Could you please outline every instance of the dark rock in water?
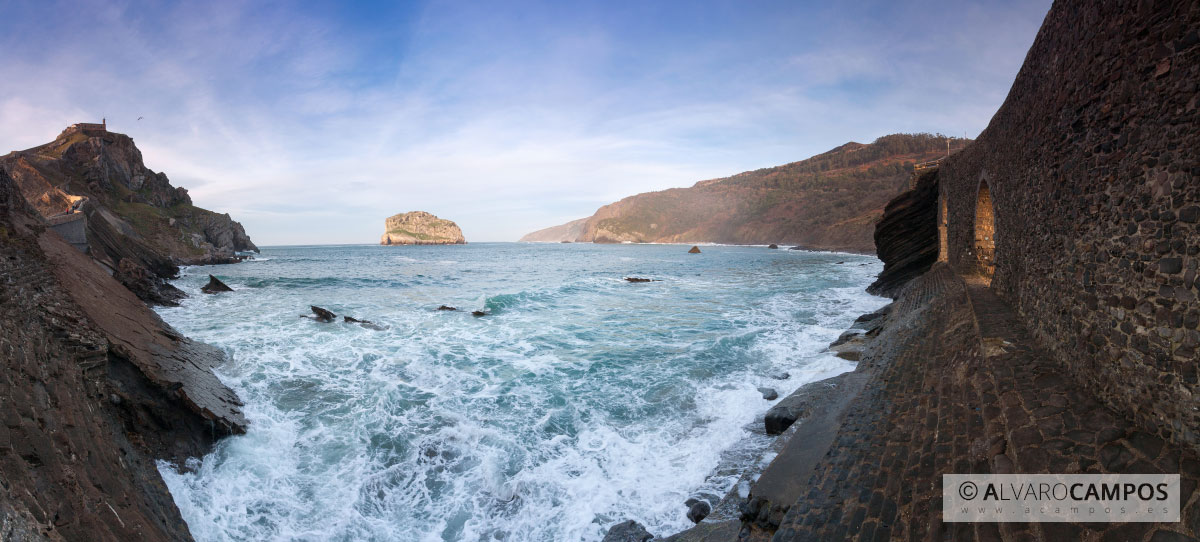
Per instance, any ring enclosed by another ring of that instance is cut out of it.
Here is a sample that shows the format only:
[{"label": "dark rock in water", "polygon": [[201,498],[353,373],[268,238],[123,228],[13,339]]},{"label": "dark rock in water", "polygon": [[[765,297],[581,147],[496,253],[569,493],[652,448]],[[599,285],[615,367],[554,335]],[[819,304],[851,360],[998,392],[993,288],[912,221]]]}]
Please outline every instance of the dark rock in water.
[{"label": "dark rock in water", "polygon": [[690,497],[684,503],[686,507],[690,508],[696,504],[696,503],[701,502],[701,501],[702,500],[695,497]]},{"label": "dark rock in water", "polygon": [[783,373],[778,373],[771,375],[771,378],[779,380],[786,380],[790,378],[790,373],[786,372],[781,372]]},{"label": "dark rock in water", "polygon": [[330,311],[316,306],[310,306],[311,311],[315,314],[314,319],[320,322],[332,322],[336,319],[336,315]]},{"label": "dark rock in water", "polygon": [[385,327],[374,323],[368,320],[361,320],[351,317],[347,316],[343,316],[343,321],[347,323],[356,323],[365,328],[374,330],[378,331],[382,331],[386,329]]},{"label": "dark rock in water", "polygon": [[711,513],[711,505],[707,502],[701,500],[701,501],[694,503],[689,509],[687,513],[688,519],[695,523],[699,523]]},{"label": "dark rock in water", "polygon": [[623,280],[633,283],[640,283],[655,282],[660,280],[654,279],[634,277],[627,277]]},{"label": "dark rock in water", "polygon": [[444,311],[456,311],[459,310],[455,307],[445,305],[441,305],[435,310]]},{"label": "dark rock in water", "polygon": [[762,395],[763,399],[770,401],[778,398],[778,393],[775,389],[771,388],[759,387],[758,390]]},{"label": "dark rock in water", "polygon": [[609,529],[602,542],[646,542],[655,537],[640,524],[633,520],[629,520],[615,525]]},{"label": "dark rock in water", "polygon": [[770,249],[777,249],[779,248],[777,244],[771,244],[767,246]]},{"label": "dark rock in water", "polygon": [[202,292],[208,294],[215,294],[221,292],[230,292],[234,290],[229,287],[214,276],[210,274],[209,276],[210,280],[205,286],[201,288]]},{"label": "dark rock in water", "polygon": [[803,247],[799,246],[794,246],[792,247],[791,247],[787,250],[807,250]]},{"label": "dark rock in water", "polygon": [[472,316],[479,317],[486,316],[490,313],[488,313],[484,311],[476,310],[471,312]]},{"label": "dark rock in water", "polygon": [[701,253],[701,251],[698,246],[693,246],[688,252],[688,253],[693,254],[697,254]]},{"label": "dark rock in water", "polygon": [[845,263],[844,261],[838,261],[840,262],[836,262],[836,264],[841,265]]}]

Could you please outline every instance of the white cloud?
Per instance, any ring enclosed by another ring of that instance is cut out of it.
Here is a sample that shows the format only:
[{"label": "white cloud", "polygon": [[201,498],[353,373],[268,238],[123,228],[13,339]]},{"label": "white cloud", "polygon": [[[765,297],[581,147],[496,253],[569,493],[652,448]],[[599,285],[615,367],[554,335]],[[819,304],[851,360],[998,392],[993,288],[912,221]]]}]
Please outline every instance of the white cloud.
[{"label": "white cloud", "polygon": [[[555,6],[491,6],[437,2],[420,6],[403,18],[347,22],[282,6],[216,2],[162,7],[133,4],[70,9],[58,5],[50,29],[20,24],[24,13],[0,25],[0,50],[12,51],[0,64],[0,149],[20,149],[46,142],[68,124],[108,116],[112,128],[135,137],[148,164],[189,190],[197,204],[235,216],[259,244],[374,242],[389,214],[421,208],[458,221],[469,240],[512,240],[529,231],[583,216],[620,197],[798,160],[851,140],[863,141],[902,130],[977,134],[1003,99],[1047,6],[1040,1],[1019,6],[961,7],[956,4],[893,12],[889,20],[872,20],[857,12],[745,13],[746,20],[693,17],[712,26],[692,32],[682,29],[693,20],[657,6],[596,7],[571,11]],[[914,32],[908,24],[936,12],[939,20]]]}]

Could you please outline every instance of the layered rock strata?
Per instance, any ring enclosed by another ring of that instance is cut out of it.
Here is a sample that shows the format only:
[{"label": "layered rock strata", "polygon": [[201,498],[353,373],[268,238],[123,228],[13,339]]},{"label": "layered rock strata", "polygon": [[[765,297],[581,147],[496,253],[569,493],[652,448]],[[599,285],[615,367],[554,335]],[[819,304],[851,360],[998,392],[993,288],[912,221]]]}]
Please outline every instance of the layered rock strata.
[{"label": "layered rock strata", "polygon": [[178,464],[207,452],[217,438],[246,431],[240,400],[211,371],[224,358],[219,350],[182,337],[98,265],[51,230],[28,204],[7,174],[0,170],[0,318],[13,325],[0,326],[0,397],[5,398],[0,429],[0,534],[6,540],[190,540],[190,533],[157,471],[155,459],[165,459]]}]

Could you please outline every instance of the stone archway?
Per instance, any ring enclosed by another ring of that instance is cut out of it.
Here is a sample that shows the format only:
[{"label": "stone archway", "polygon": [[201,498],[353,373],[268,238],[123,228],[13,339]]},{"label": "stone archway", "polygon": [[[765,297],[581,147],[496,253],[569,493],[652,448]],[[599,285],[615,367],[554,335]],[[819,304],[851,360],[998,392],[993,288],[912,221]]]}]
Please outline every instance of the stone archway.
[{"label": "stone archway", "polygon": [[975,222],[975,235],[974,252],[980,273],[989,284],[995,272],[995,233],[993,200],[987,182],[980,182],[976,205]]}]

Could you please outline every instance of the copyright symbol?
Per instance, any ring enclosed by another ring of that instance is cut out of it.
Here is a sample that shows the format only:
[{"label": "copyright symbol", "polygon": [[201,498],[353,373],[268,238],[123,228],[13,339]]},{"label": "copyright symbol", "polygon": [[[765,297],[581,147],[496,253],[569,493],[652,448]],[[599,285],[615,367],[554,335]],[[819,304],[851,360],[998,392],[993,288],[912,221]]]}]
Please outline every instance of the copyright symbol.
[{"label": "copyright symbol", "polygon": [[978,489],[976,483],[969,481],[967,481],[962,483],[958,489],[958,492],[961,498],[965,500],[972,500],[978,495]]}]

